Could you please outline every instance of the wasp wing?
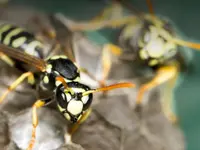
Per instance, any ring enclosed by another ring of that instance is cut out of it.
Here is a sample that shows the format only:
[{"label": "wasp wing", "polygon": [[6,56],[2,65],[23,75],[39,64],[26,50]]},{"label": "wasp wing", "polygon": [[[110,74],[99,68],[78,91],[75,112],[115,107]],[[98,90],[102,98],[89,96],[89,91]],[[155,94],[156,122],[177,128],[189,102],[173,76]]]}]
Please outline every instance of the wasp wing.
[{"label": "wasp wing", "polygon": [[62,52],[64,52],[65,55],[69,57],[69,59],[75,62],[75,55],[73,49],[73,33],[68,26],[69,26],[69,24],[70,20],[63,15],[59,13],[51,15],[50,14],[49,19],[52,26],[53,26],[56,33],[56,39],[59,44],[60,44]]},{"label": "wasp wing", "polygon": [[0,44],[0,52],[1,52],[10,57],[23,62],[27,64],[31,65],[42,71],[44,71],[46,67],[46,62],[43,60],[33,56],[25,53],[22,51],[21,50],[9,47],[3,44]]}]

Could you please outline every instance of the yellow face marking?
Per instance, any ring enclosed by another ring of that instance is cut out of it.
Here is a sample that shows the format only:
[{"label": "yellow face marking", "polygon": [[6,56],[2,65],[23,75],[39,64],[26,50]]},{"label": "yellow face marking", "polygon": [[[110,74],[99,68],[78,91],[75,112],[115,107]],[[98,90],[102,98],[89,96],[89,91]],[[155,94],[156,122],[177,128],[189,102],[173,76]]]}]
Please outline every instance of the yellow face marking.
[{"label": "yellow face marking", "polygon": [[76,120],[80,120],[82,116],[83,115],[79,115],[78,119]]},{"label": "yellow face marking", "polygon": [[85,92],[85,89],[81,88],[73,88],[73,91],[76,93]]},{"label": "yellow face marking", "polygon": [[0,28],[0,40],[2,40],[2,33],[8,30],[13,26],[11,25],[7,24],[9,25],[4,25],[4,26]]},{"label": "yellow face marking", "polygon": [[148,58],[148,55],[146,50],[143,49],[139,51],[140,58],[144,60]]},{"label": "yellow face marking", "polygon": [[64,113],[64,115],[67,120],[71,120],[71,118],[69,114],[68,113]]},{"label": "yellow face marking", "polygon": [[87,96],[83,96],[81,100],[83,103],[84,104],[86,104],[88,102],[89,98],[88,94]]},{"label": "yellow face marking", "polygon": [[71,98],[71,94],[67,93],[65,93],[67,100],[68,101],[70,101],[72,97]]},{"label": "yellow face marking", "polygon": [[19,47],[24,44],[25,40],[26,42],[26,37],[23,37],[16,39],[12,42],[12,46],[15,48]]},{"label": "yellow face marking", "polygon": [[149,66],[154,66],[158,64],[160,62],[156,59],[154,59],[149,62]]},{"label": "yellow face marking", "polygon": [[158,58],[164,55],[165,51],[165,45],[164,40],[160,38],[157,38],[152,40],[147,44],[146,49],[148,52],[149,56],[154,58]]},{"label": "yellow face marking", "polygon": [[172,50],[175,51],[177,50],[177,45],[173,43],[169,42],[168,41],[165,45],[165,49],[168,51]]},{"label": "yellow face marking", "polygon": [[11,37],[12,37],[18,34],[24,30],[20,28],[17,28],[13,30],[7,34],[3,42],[4,43],[2,44],[9,45]]},{"label": "yellow face marking", "polygon": [[73,100],[71,101],[70,101],[67,107],[68,112],[69,112],[73,115],[77,115],[81,113],[83,109],[83,103],[80,101]]},{"label": "yellow face marking", "polygon": [[[70,88],[70,89],[69,91],[69,87],[68,89],[65,89],[64,91],[67,95],[70,91],[72,93],[71,94],[78,93],[82,93],[86,91],[85,89],[81,88]],[[72,95],[70,95],[70,96],[71,96]]]},{"label": "yellow face marking", "polygon": [[60,112],[67,110],[63,108],[59,105],[57,105]]},{"label": "yellow face marking", "polygon": [[49,83],[49,79],[48,76],[45,76],[43,79],[44,83],[47,84]]}]

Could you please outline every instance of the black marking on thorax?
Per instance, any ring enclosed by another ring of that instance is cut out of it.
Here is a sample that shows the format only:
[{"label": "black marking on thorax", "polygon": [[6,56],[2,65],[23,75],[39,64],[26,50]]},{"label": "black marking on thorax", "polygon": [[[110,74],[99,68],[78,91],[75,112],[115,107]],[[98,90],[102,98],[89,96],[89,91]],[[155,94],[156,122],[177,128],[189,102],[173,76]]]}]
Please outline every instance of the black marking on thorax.
[{"label": "black marking on thorax", "polygon": [[55,71],[56,71],[65,78],[70,80],[74,80],[75,79],[79,76],[80,76],[79,71],[78,73],[78,69],[71,60],[67,59],[59,58],[60,59],[51,60],[53,59],[48,60],[48,63],[52,65],[52,70]]}]

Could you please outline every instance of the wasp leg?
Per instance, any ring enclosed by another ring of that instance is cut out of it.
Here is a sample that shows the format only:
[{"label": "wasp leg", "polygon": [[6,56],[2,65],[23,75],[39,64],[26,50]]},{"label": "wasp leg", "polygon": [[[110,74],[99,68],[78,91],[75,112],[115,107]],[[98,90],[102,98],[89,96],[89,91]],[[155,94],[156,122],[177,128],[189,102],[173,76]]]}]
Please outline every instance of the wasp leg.
[{"label": "wasp leg", "polygon": [[107,44],[105,45],[104,46],[102,52],[102,60],[103,72],[103,76],[101,81],[101,85],[104,86],[110,72],[112,63],[111,60],[111,54],[114,54],[116,56],[120,56],[122,52],[121,48],[118,47],[118,46],[111,44]]},{"label": "wasp leg", "polygon": [[25,73],[24,73],[13,82],[4,93],[0,98],[0,103],[4,102],[3,101],[10,92],[14,90],[17,86],[27,78],[28,78],[28,83],[32,84],[36,83],[35,82],[34,76],[32,72],[27,72]]},{"label": "wasp leg", "polygon": [[[141,86],[138,93],[136,101],[137,106],[138,106],[142,103],[143,97],[146,91],[151,89],[166,82],[166,81],[170,81],[176,78],[178,73],[178,67],[174,65],[175,66],[166,66],[159,68],[156,75],[153,80]],[[163,103],[163,108],[168,117],[172,116],[171,117],[170,121],[171,120],[175,120],[174,121],[176,120],[176,116],[174,114],[171,110],[169,106],[172,103],[168,101],[167,101]]]},{"label": "wasp leg", "polygon": [[177,79],[178,75],[178,71],[175,76],[168,82],[167,82],[165,87],[163,89],[163,99],[161,103],[162,109],[165,115],[170,122],[174,124],[177,124],[178,122],[177,116],[176,116],[172,107],[173,99],[174,99],[173,90],[175,86]]},{"label": "wasp leg", "polygon": [[73,125],[69,130],[67,134],[65,134],[65,139],[66,143],[71,143],[71,139],[72,135],[76,132],[79,127],[90,115],[92,111],[92,109],[90,108],[85,112],[84,113],[78,121],[74,124]]},{"label": "wasp leg", "polygon": [[12,67],[14,66],[14,62],[11,58],[4,54],[5,53],[0,52],[0,59],[2,60]]},{"label": "wasp leg", "polygon": [[117,28],[129,23],[135,22],[138,19],[134,16],[127,16],[117,19],[105,20],[100,22],[94,21],[96,22],[82,22],[72,23],[72,25],[70,27],[71,30],[74,31],[86,31],[99,30],[106,27],[115,28]]},{"label": "wasp leg", "polygon": [[52,101],[52,98],[46,98],[48,99],[38,100],[36,101],[32,107],[32,136],[28,146],[27,150],[32,150],[33,147],[35,143],[36,133],[36,129],[38,125],[38,122],[37,109],[44,106]]},{"label": "wasp leg", "polygon": [[98,15],[91,20],[92,21],[86,22],[82,22],[72,23],[71,27],[70,27],[72,31],[81,31],[94,30],[98,30],[103,28],[108,27],[114,28],[121,27],[121,26],[134,21],[137,19],[135,16],[123,16],[123,9],[120,4],[116,3],[111,4],[113,5],[107,7]]},{"label": "wasp leg", "polygon": [[102,10],[104,11],[102,11],[90,21],[93,22],[100,22],[107,19],[107,20],[109,19],[113,19],[117,18],[116,19],[120,17],[123,17],[123,9],[120,4],[116,3],[118,2],[114,2],[109,6],[107,6],[107,7]]}]

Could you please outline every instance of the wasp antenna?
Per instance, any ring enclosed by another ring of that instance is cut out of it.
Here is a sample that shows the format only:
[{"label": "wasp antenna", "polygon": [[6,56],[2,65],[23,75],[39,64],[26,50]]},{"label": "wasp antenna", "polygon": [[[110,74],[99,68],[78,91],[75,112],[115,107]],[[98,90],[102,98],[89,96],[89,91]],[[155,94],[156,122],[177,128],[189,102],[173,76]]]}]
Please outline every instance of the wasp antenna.
[{"label": "wasp antenna", "polygon": [[174,37],[173,42],[179,45],[191,48],[198,50],[200,50],[200,43],[195,43],[186,41],[179,39],[175,38]]},{"label": "wasp antenna", "polygon": [[135,84],[128,82],[124,82],[126,83],[119,83],[107,86],[100,88],[90,90],[83,93],[83,96],[85,96],[92,93],[98,92],[111,90],[119,88],[128,88],[135,87]]},{"label": "wasp antenna", "polygon": [[58,76],[57,78],[56,76],[56,81],[57,81],[61,82],[66,89],[69,88],[67,84],[66,83],[66,82],[62,76]]},{"label": "wasp antenna", "polygon": [[155,15],[152,2],[151,0],[146,0],[146,1],[150,14]]}]

